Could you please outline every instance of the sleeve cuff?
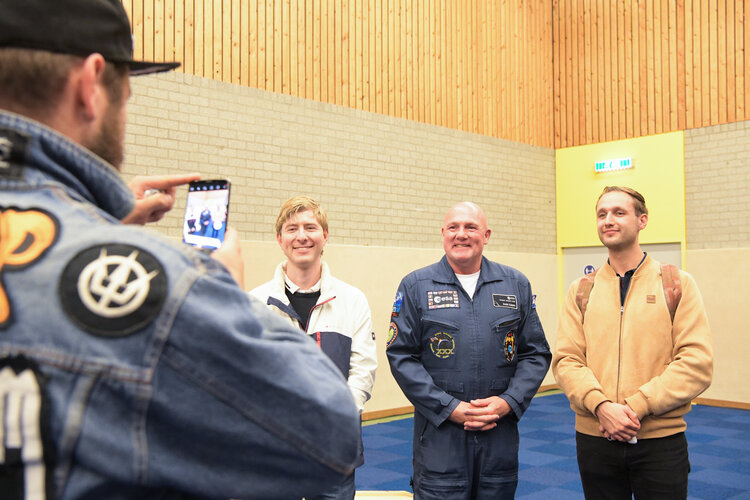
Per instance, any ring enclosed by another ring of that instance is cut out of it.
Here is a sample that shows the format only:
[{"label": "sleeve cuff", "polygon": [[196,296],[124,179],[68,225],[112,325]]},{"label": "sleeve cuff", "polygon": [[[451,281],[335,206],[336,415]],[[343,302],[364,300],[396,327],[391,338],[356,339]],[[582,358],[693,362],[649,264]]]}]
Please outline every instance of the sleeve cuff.
[{"label": "sleeve cuff", "polygon": [[431,420],[431,423],[437,427],[450,417],[451,413],[459,406],[460,402],[457,398],[453,398],[443,409],[440,413],[436,415],[435,414],[428,420]]},{"label": "sleeve cuff", "polygon": [[595,412],[596,408],[603,402],[610,401],[602,392],[598,391],[593,391],[586,395],[583,402],[584,406],[592,415],[596,415]]},{"label": "sleeve cuff", "polygon": [[369,395],[364,391],[355,387],[349,386],[349,389],[353,397],[355,403],[361,415],[364,408],[365,402],[369,399]]},{"label": "sleeve cuff", "polygon": [[637,414],[639,420],[643,420],[647,416],[650,414],[648,403],[645,397],[639,392],[625,399],[626,404]]},{"label": "sleeve cuff", "polygon": [[514,398],[506,394],[498,396],[507,402],[516,418],[520,420],[524,412],[520,406],[515,400]]}]

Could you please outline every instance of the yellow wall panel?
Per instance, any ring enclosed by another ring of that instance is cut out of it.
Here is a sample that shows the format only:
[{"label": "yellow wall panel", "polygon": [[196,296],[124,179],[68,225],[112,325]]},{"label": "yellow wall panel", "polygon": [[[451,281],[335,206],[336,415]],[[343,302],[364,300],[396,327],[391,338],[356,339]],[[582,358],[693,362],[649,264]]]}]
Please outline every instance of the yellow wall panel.
[{"label": "yellow wall panel", "polygon": [[[678,242],[685,245],[684,132],[673,132],[639,138],[558,149],[556,153],[556,168],[557,238],[559,248],[601,245],[596,230],[595,208],[596,200],[606,185],[624,185],[634,188],[644,195],[649,212],[648,227],[640,233],[640,243],[657,243]],[[633,157],[636,166],[632,169],[603,173],[595,173],[594,166],[596,161]]]}]

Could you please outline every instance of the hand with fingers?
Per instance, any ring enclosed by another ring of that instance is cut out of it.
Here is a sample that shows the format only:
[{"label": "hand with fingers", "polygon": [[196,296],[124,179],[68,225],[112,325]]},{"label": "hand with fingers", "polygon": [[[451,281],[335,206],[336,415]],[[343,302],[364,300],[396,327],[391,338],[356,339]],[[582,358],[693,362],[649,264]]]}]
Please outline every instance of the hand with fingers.
[{"label": "hand with fingers", "polygon": [[598,419],[600,424],[599,429],[603,436],[609,440],[614,440],[626,442],[632,440],[640,429],[640,422],[637,415],[629,406],[611,402],[612,401],[605,401],[596,408],[595,414]]},{"label": "hand with fingers", "polygon": [[180,175],[150,176],[137,176],[130,182],[129,186],[136,199],[135,208],[121,221],[125,224],[137,224],[142,225],[160,220],[169,211],[174,207],[176,188],[192,181],[200,179],[200,174],[195,173]]}]

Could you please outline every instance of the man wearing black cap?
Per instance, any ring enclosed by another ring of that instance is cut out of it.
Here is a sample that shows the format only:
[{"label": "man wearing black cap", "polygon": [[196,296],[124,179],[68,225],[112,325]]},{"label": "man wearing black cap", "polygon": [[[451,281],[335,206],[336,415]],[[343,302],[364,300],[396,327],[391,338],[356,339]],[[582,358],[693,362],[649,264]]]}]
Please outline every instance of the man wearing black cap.
[{"label": "man wearing black cap", "polygon": [[292,498],[321,491],[350,473],[357,456],[360,423],[357,410],[341,374],[320,350],[241,291],[242,269],[236,233],[227,233],[226,245],[212,258],[122,222],[146,222],[159,215],[136,201],[117,173],[122,161],[129,76],[169,70],[178,64],[132,61],[132,37],[126,13],[118,0],[0,0],[0,492],[3,499],[238,498]]}]

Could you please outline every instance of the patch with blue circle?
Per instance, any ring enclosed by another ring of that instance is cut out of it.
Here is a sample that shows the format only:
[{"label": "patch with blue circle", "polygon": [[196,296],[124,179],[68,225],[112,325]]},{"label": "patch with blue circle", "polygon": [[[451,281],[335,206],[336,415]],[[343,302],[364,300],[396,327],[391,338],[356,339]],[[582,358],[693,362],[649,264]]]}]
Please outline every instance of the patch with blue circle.
[{"label": "patch with blue circle", "polygon": [[513,360],[515,353],[516,349],[516,345],[515,340],[514,331],[510,330],[506,335],[504,342],[504,351],[506,359],[509,363]]}]

